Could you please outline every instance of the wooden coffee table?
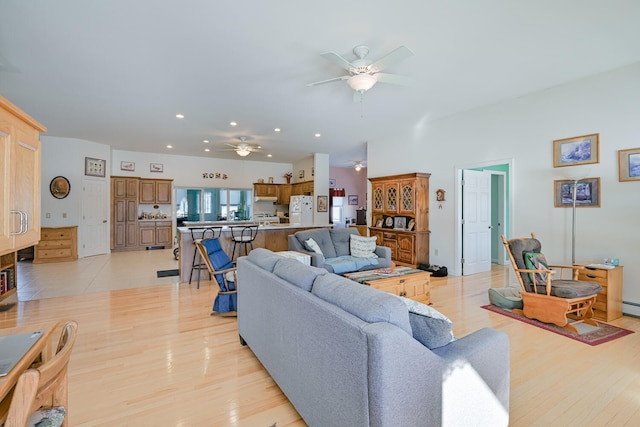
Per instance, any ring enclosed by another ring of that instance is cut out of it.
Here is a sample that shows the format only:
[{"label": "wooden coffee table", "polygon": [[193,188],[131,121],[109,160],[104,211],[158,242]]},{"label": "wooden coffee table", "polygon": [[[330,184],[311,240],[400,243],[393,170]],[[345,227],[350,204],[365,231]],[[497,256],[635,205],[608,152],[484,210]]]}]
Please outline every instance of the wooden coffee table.
[{"label": "wooden coffee table", "polygon": [[408,267],[396,267],[391,274],[382,273],[377,270],[372,270],[345,274],[344,276],[359,283],[364,284],[389,293],[413,299],[422,303],[430,304],[430,272],[425,271]]}]

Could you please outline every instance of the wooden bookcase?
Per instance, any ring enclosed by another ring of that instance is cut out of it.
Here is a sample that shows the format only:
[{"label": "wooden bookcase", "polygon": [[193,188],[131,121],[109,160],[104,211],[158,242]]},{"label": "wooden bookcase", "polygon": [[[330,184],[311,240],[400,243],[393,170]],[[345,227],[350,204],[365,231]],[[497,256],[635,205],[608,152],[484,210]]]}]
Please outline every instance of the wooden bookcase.
[{"label": "wooden bookcase", "polygon": [[378,244],[390,247],[392,254],[392,260],[398,264],[416,267],[420,264],[429,264],[429,181],[430,173],[411,173],[407,174],[370,178],[372,185],[372,223],[370,229],[370,236],[376,236]]}]

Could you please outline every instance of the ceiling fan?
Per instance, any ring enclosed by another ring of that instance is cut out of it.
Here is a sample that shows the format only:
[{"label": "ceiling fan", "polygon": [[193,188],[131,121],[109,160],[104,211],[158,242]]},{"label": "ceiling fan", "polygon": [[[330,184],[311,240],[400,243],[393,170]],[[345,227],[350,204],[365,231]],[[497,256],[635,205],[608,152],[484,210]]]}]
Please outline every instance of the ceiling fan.
[{"label": "ceiling fan", "polygon": [[402,85],[408,85],[413,81],[410,77],[380,72],[384,69],[414,55],[413,52],[404,45],[397,48],[385,56],[374,62],[366,58],[369,53],[369,47],[364,45],[360,45],[353,48],[353,53],[358,59],[350,62],[334,52],[328,52],[320,55],[340,66],[349,72],[349,75],[329,79],[308,84],[306,86],[315,86],[338,81],[346,81],[349,86],[355,91],[354,96],[354,101],[361,101],[363,94],[374,86],[377,82],[381,82]]},{"label": "ceiling fan", "polygon": [[247,143],[247,136],[240,136],[239,138],[241,142],[236,144],[228,143],[224,143],[233,148],[222,149],[217,151],[234,150],[240,157],[245,157],[254,152],[258,151],[262,148],[260,145],[252,144]]}]

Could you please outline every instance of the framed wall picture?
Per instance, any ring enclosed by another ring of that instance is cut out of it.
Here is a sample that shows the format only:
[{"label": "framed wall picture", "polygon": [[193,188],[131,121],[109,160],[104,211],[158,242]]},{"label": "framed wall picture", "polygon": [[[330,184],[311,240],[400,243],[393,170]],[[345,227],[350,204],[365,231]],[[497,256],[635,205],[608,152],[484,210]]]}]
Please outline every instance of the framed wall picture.
[{"label": "framed wall picture", "polygon": [[336,184],[336,180],[331,178],[329,180],[329,187],[331,188],[335,188]]},{"label": "framed wall picture", "polygon": [[163,164],[157,163],[150,163],[150,172],[163,173]]},{"label": "framed wall picture", "polygon": [[121,161],[121,170],[124,171],[135,171],[135,164],[134,162],[126,161]]},{"label": "framed wall picture", "polygon": [[85,176],[106,177],[106,160],[93,158],[85,157]]},{"label": "framed wall picture", "polygon": [[302,170],[299,170],[298,175],[299,179],[300,179],[304,178],[305,174],[305,172],[302,168]]},{"label": "framed wall picture", "polygon": [[599,133],[570,138],[557,140],[553,140],[553,147],[554,167],[559,167],[580,165],[584,164],[599,163]]},{"label": "framed wall picture", "polygon": [[[600,178],[586,178],[579,181],[576,185],[576,207],[600,207]],[[573,197],[574,181],[570,180],[554,180],[554,207],[572,208],[573,204]]]},{"label": "framed wall picture", "polygon": [[328,196],[317,196],[317,212],[328,212]]},{"label": "framed wall picture", "polygon": [[351,205],[358,205],[358,195],[349,195],[348,198],[348,204]]},{"label": "framed wall picture", "polygon": [[619,182],[630,181],[640,181],[640,148],[632,148],[634,149],[618,150],[619,172]]},{"label": "framed wall picture", "polygon": [[50,192],[54,198],[58,199],[62,199],[68,196],[70,192],[70,184],[69,180],[65,177],[61,176],[56,176],[58,177],[53,178],[50,184]]}]

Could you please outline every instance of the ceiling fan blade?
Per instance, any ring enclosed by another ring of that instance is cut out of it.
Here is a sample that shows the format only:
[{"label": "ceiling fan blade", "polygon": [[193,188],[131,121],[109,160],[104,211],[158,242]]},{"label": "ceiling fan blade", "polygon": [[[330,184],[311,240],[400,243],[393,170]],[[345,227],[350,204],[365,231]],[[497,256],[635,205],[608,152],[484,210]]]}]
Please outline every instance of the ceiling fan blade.
[{"label": "ceiling fan blade", "polygon": [[411,85],[415,80],[411,77],[400,75],[384,73],[376,73],[374,75],[378,82],[389,83],[399,85],[407,86]]},{"label": "ceiling fan blade", "polygon": [[356,68],[355,66],[345,59],[336,53],[332,51],[331,51],[321,54],[321,56],[322,56],[332,62],[333,62],[346,70],[350,71],[352,69]]},{"label": "ceiling fan blade", "polygon": [[349,76],[341,76],[343,77],[339,77],[321,81],[316,82],[305,85],[309,87],[335,82],[333,81],[336,81],[345,80],[349,78]]},{"label": "ceiling fan blade", "polygon": [[409,49],[403,45],[371,64],[370,69],[380,71],[403,60],[409,58],[415,54]]}]

